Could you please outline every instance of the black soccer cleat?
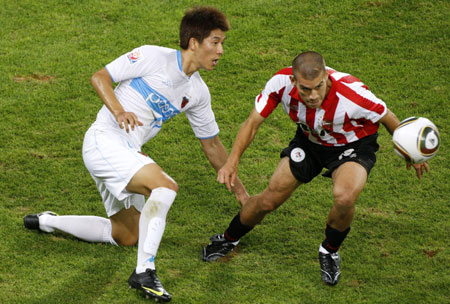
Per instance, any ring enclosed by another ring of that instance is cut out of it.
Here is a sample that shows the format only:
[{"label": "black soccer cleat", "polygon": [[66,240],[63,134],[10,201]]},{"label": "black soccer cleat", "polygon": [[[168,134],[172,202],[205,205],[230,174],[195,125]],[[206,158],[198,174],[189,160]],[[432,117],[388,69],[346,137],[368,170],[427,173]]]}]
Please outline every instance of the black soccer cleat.
[{"label": "black soccer cleat", "polygon": [[321,277],[324,282],[329,285],[333,286],[337,284],[340,278],[340,270],[341,258],[339,252],[326,254],[319,251],[319,261],[321,268]]},{"label": "black soccer cleat", "polygon": [[143,273],[137,274],[135,269],[128,280],[129,287],[132,288],[143,291],[144,295],[148,298],[149,296],[157,301],[169,302],[171,299],[171,295],[165,290],[156,274],[156,270],[148,269]]},{"label": "black soccer cleat", "polygon": [[46,214],[54,216],[58,216],[59,215],[51,211],[46,211],[44,212],[43,212],[35,214],[31,214],[24,217],[23,220],[25,228],[33,230],[38,230],[42,231],[39,226],[39,217],[42,215]]},{"label": "black soccer cleat", "polygon": [[202,256],[202,260],[208,262],[214,261],[226,255],[231,252],[235,248],[236,244],[226,239],[223,234],[216,234],[210,238],[211,242],[203,249]]}]

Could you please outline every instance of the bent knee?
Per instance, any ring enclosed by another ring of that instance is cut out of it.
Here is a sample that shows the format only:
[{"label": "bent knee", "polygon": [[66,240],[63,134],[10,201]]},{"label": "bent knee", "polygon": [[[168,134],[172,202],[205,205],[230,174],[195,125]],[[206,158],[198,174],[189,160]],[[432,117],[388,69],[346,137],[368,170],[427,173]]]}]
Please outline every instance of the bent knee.
[{"label": "bent knee", "polygon": [[345,212],[354,208],[355,202],[357,197],[353,195],[350,193],[342,193],[336,194],[335,192],[334,199],[334,204],[337,209],[341,212]]},{"label": "bent knee", "polygon": [[137,244],[138,240],[138,236],[130,234],[124,235],[125,234],[120,234],[116,233],[118,234],[113,234],[112,236],[116,243],[120,246],[133,246]]},{"label": "bent knee", "polygon": [[159,188],[161,187],[169,189],[174,191],[177,192],[179,191],[179,187],[176,181],[169,176],[166,175],[165,178],[159,180],[153,187],[153,189]]},{"label": "bent knee", "polygon": [[179,191],[179,187],[177,183],[176,183],[173,179],[166,188],[170,189],[176,192],[178,192]]},{"label": "bent knee", "polygon": [[131,231],[125,227],[115,225],[117,226],[113,226],[112,232],[111,235],[114,240],[118,245],[123,246],[134,246],[138,241],[139,234],[138,229],[134,229],[137,231]]}]

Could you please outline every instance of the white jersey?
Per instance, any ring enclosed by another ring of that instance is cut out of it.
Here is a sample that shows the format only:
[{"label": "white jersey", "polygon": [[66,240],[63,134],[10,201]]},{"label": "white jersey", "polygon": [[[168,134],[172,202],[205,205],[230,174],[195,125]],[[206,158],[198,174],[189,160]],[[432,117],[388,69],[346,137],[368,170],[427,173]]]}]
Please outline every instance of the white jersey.
[{"label": "white jersey", "polygon": [[[197,71],[190,78],[183,72],[181,62],[181,52],[173,49],[163,47],[146,45],[135,49],[121,56],[107,65],[106,68],[114,82],[120,82],[115,89],[115,94],[125,111],[134,113],[144,125],[136,127],[134,131],[127,133],[122,129],[123,135],[128,137],[129,144],[138,149],[158,133],[164,122],[178,114],[185,112],[196,137],[201,139],[212,138],[220,132],[211,107],[211,97],[207,86]],[[105,104],[98,113],[96,122],[94,124],[95,128],[109,129],[113,128],[120,129],[114,117]]]}]

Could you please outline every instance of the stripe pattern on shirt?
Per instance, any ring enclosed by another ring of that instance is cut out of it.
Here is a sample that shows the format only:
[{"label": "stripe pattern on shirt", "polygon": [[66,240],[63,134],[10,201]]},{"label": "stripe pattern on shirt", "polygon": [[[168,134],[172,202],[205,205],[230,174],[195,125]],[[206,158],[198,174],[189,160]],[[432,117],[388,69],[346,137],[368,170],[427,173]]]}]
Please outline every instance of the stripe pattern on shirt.
[{"label": "stripe pattern on shirt", "polygon": [[333,83],[326,98],[320,107],[316,109],[307,108],[296,88],[291,82],[289,77],[292,73],[292,67],[288,67],[277,72],[267,83],[263,91],[255,98],[255,108],[261,116],[267,118],[279,104],[294,122],[300,125],[304,133],[312,142],[326,146],[340,146],[350,143],[377,132],[379,126],[378,122],[386,113],[387,109],[385,103],[374,95],[359,79],[349,74],[339,72],[327,67],[327,71]]}]

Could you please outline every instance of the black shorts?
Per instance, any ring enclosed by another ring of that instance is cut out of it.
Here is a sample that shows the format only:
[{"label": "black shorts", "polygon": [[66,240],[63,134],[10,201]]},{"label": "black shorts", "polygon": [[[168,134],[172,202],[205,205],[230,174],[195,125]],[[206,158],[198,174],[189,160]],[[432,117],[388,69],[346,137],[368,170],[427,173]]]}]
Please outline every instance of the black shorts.
[{"label": "black shorts", "polygon": [[379,148],[377,141],[378,133],[368,136],[344,146],[336,147],[330,147],[312,143],[304,134],[300,126],[297,130],[296,135],[287,148],[282,151],[280,157],[289,157],[290,161],[290,169],[296,179],[303,183],[308,183],[315,177],[322,172],[323,168],[329,169],[322,175],[330,178],[333,171],[342,164],[348,161],[356,162],[362,165],[367,171],[368,176],[376,161],[376,153]]}]

